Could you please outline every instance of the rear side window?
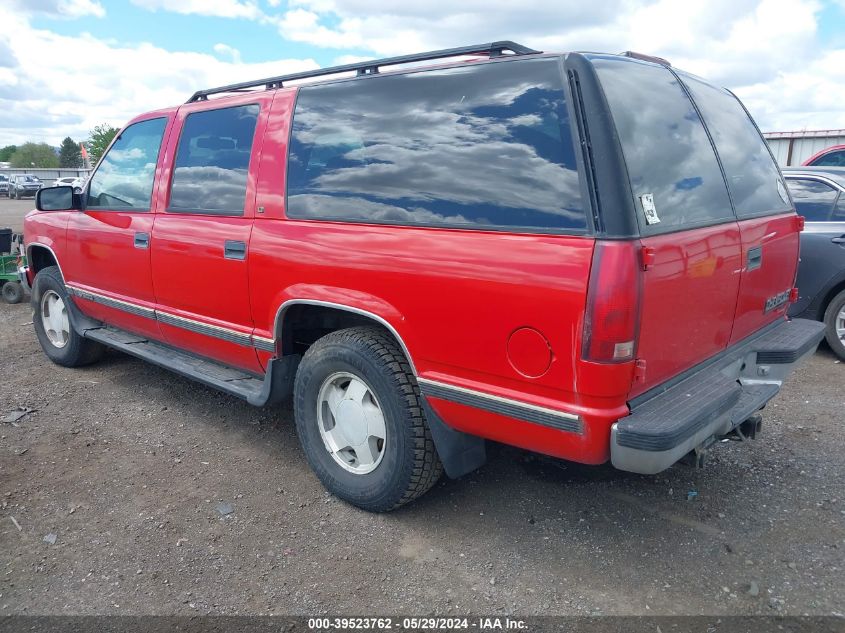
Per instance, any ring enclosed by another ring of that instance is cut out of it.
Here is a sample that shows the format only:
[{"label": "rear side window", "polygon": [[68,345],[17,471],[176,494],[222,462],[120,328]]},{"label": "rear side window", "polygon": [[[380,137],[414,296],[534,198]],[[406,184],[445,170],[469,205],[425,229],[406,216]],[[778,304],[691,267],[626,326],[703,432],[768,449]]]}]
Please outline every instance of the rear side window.
[{"label": "rear side window", "polygon": [[836,189],[824,183],[810,179],[795,179],[789,178],[787,182],[795,204],[796,211],[808,221],[823,222],[830,220],[839,193]]},{"label": "rear side window", "polygon": [[586,222],[560,69],[556,58],[481,64],[300,88],[294,116],[288,170],[287,216],[297,218],[465,228],[585,232]]},{"label": "rear side window", "polygon": [[259,109],[258,105],[252,104],[214,110],[197,112],[187,115],[180,138],[176,157],[168,212],[240,216],[244,214],[244,210],[250,157]]},{"label": "rear side window", "polygon": [[91,179],[86,208],[97,209],[148,211],[150,207],[155,170],[167,118],[156,118],[133,124],[124,129],[101,160],[96,172]]},{"label": "rear side window", "polygon": [[712,137],[723,166],[737,215],[741,218],[788,211],[791,207],[777,166],[770,153],[767,145],[740,102],[728,91],[708,84],[694,77],[685,74],[681,76],[698,107]]},{"label": "rear side window", "polygon": [[735,219],[721,171],[712,146],[697,112],[680,83],[669,70],[661,66],[623,58],[594,56],[592,60],[609,104],[620,140],[642,233],[649,234],[706,225]]}]

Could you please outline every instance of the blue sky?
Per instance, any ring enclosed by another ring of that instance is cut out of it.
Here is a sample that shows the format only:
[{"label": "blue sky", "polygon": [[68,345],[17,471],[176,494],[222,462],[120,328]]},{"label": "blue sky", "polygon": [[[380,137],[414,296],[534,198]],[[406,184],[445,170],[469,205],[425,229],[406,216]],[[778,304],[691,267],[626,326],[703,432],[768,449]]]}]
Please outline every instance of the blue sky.
[{"label": "blue sky", "polygon": [[214,53],[215,44],[224,43],[240,51],[243,62],[252,63],[281,58],[312,58],[321,66],[331,65],[339,55],[373,56],[373,52],[360,48],[350,48],[339,51],[301,42],[294,42],[284,39],[272,24],[237,18],[173,13],[160,10],[150,11],[126,1],[106,0],[100,2],[106,11],[106,19],[87,16],[72,21],[44,14],[36,15],[32,21],[33,26],[68,36],[75,36],[84,31],[101,40],[113,40],[130,46],[148,42],[169,50]]},{"label": "blue sky", "polygon": [[428,0],[424,3],[404,3],[393,0],[1,0],[0,17],[0,146],[30,140],[58,143],[65,135],[83,139],[91,128],[102,122],[120,126],[139,112],[180,103],[196,89],[351,61],[508,38],[542,50],[638,51],[665,57],[675,65],[735,90],[765,131],[845,127],[845,0],[606,0],[590,3],[579,0]]}]

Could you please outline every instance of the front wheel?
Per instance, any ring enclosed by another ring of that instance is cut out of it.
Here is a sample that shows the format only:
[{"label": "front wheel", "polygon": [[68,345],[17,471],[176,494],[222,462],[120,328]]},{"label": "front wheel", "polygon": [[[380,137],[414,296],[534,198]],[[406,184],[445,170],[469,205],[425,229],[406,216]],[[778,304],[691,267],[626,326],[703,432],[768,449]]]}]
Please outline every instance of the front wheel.
[{"label": "front wheel", "polygon": [[388,333],[376,327],[355,327],[327,334],[311,346],[300,363],[295,379],[294,404],[297,431],[308,462],[325,487],[341,499],[369,511],[382,512],[394,509],[422,495],[434,485],[442,474],[442,467],[423,413],[418,386],[402,351]]},{"label": "front wheel", "polygon": [[845,289],[836,295],[828,305],[825,314],[824,320],[826,327],[826,338],[828,343],[832,350],[840,359],[845,360]]},{"label": "front wheel", "polygon": [[101,344],[83,337],[73,329],[70,320],[70,299],[65,288],[58,266],[50,266],[39,271],[35,278],[32,291],[34,312],[33,322],[37,337],[45,354],[55,363],[67,367],[78,367],[93,363],[101,358],[105,350]]}]

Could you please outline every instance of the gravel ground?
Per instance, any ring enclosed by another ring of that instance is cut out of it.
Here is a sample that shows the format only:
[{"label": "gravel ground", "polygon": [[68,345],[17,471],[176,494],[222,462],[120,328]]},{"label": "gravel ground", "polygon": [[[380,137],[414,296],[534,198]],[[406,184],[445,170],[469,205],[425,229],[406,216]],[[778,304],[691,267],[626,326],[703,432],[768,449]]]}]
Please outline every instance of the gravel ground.
[{"label": "gravel ground", "polygon": [[0,386],[0,418],[21,405],[34,410],[13,424],[0,422],[0,614],[469,614],[828,614],[845,612],[845,491],[843,485],[845,366],[823,349],[804,365],[765,412],[763,437],[755,442],[722,444],[704,472],[677,466],[658,476],[646,477],[548,459],[503,446],[492,446],[487,467],[458,481],[444,480],[418,502],[389,515],[368,515],[328,495],[308,469],[298,445],[290,408],[257,409],[117,352],[91,368],[71,370],[52,365],[41,352],[32,329],[30,306],[0,304],[0,351],[4,377]]},{"label": "gravel ground", "polygon": [[[179,614],[353,614],[686,615],[824,615],[845,613],[845,427],[845,366],[824,348],[800,368],[764,413],[764,432],[759,441],[721,444],[703,472],[679,466],[652,478],[559,461],[492,444],[486,467],[458,481],[444,479],[422,499],[390,515],[369,515],[329,496],[309,470],[296,438],[291,408],[257,409],[117,352],[91,368],[71,370],[50,364],[35,339],[29,306],[0,304],[0,420],[20,406],[34,410],[15,422],[0,422],[0,614]],[[1,201],[0,224],[18,230],[33,201]]]}]

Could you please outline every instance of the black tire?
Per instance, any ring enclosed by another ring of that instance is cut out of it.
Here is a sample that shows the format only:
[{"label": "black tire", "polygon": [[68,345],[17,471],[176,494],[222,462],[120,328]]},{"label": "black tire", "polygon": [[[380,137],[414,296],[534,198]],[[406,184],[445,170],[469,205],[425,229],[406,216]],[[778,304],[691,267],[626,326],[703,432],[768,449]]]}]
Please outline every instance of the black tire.
[{"label": "black tire", "polygon": [[[437,482],[443,470],[421,407],[419,388],[405,356],[393,338],[385,331],[376,327],[355,327],[334,332],[321,338],[308,349],[297,370],[294,392],[294,407],[297,431],[308,462],[324,486],[337,497],[368,511],[383,512],[392,510],[421,496]],[[350,472],[337,463],[324,444],[318,425],[319,392],[326,380],[337,372],[350,373],[363,380],[377,399],[385,421],[385,441],[381,460],[372,472],[361,474]]]},{"label": "black tire", "polygon": [[33,283],[32,302],[34,311],[33,322],[37,337],[45,354],[56,364],[67,367],[79,367],[93,363],[100,359],[105,351],[105,347],[94,341],[86,339],[77,333],[71,325],[69,329],[66,343],[62,346],[58,346],[52,342],[45,330],[42,318],[42,303],[45,295],[52,292],[60,298],[69,312],[71,300],[65,288],[59,268],[55,265],[43,269],[38,272]]},{"label": "black tire", "polygon": [[22,285],[18,282],[14,281],[8,281],[2,285],[2,296],[5,302],[9,304],[18,304],[23,300],[24,292]]},{"label": "black tire", "polygon": [[838,316],[845,308],[845,290],[841,290],[829,303],[825,311],[824,322],[826,326],[826,338],[829,345],[832,350],[840,359],[845,360],[845,342],[837,336],[836,327],[836,321]]}]

